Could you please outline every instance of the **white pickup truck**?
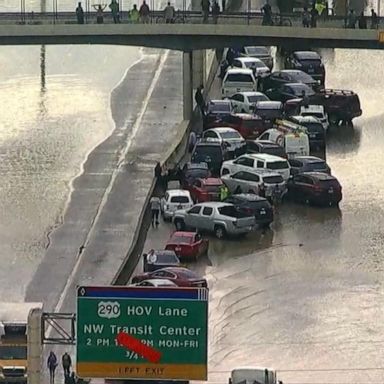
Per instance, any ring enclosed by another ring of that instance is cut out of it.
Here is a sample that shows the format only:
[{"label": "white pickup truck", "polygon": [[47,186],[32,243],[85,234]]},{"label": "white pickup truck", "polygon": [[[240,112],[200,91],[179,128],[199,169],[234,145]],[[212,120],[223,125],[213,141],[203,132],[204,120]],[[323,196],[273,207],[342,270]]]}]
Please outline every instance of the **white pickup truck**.
[{"label": "white pickup truck", "polygon": [[259,367],[243,367],[239,368],[231,370],[231,376],[229,379],[229,384],[283,384],[282,381],[277,381],[276,371],[272,369]]},{"label": "white pickup truck", "polygon": [[200,231],[214,232],[217,238],[221,239],[227,235],[240,235],[249,233],[255,228],[255,217],[243,213],[237,210],[233,204],[218,202],[207,202],[194,205],[193,207],[187,210],[177,210],[174,215],[173,221],[177,230],[180,231],[188,229],[194,229]]}]

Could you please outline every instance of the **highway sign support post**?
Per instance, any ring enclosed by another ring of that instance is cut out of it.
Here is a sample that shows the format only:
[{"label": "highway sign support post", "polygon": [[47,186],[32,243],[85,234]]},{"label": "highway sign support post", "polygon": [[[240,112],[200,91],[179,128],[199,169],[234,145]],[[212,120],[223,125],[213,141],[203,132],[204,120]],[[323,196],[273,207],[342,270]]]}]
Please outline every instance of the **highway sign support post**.
[{"label": "highway sign support post", "polygon": [[77,374],[84,378],[132,379],[169,380],[207,380],[208,291],[206,288],[163,288],[141,287],[84,287],[77,288]]}]

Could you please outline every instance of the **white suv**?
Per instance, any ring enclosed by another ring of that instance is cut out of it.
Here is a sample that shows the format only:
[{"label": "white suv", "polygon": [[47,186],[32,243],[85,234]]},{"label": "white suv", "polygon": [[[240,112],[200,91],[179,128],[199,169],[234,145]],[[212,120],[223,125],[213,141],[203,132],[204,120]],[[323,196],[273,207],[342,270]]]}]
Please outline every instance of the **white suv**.
[{"label": "white suv", "polygon": [[248,91],[257,91],[257,81],[251,69],[244,69],[240,68],[236,69],[233,68],[229,69],[224,77],[222,84],[222,97],[229,97],[239,92]]},{"label": "white suv", "polygon": [[171,220],[174,215],[174,212],[179,209],[187,209],[191,208],[194,204],[189,191],[180,189],[170,189],[172,190],[167,190],[164,196],[161,200],[161,212],[164,220]]}]

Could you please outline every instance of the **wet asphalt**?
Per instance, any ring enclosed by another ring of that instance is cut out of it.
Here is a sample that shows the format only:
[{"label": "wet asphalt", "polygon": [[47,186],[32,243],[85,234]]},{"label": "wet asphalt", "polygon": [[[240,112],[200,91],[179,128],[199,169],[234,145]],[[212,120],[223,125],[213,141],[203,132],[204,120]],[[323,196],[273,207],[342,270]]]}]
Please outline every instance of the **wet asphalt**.
[{"label": "wet asphalt", "polygon": [[[343,188],[343,200],[338,208],[319,208],[287,203],[279,207],[275,221],[269,231],[256,231],[244,239],[220,241],[210,237],[209,255],[190,266],[208,279],[210,290],[209,382],[227,382],[229,370],[237,366],[254,365],[273,367],[278,370],[280,378],[289,383],[343,383],[382,382],[384,378],[383,363],[383,311],[384,291],[382,282],[384,267],[382,248],[384,241],[383,229],[384,217],[382,209],[384,177],[382,166],[384,159],[382,125],[383,82],[380,75],[384,56],[382,52],[367,51],[323,50],[322,54],[326,63],[327,87],[351,89],[359,94],[364,115],[354,121],[354,127],[334,127],[328,135],[327,148],[327,161]],[[162,223],[160,228],[149,230],[145,250],[163,247],[173,229],[171,224]]]}]

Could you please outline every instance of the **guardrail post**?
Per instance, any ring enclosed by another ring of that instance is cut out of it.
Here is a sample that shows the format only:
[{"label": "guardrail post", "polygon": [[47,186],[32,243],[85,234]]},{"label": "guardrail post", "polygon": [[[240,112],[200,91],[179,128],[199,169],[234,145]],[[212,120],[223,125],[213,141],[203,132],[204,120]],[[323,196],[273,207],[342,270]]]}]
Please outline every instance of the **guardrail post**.
[{"label": "guardrail post", "polygon": [[190,120],[192,116],[193,102],[193,97],[192,92],[193,94],[192,83],[192,51],[183,52],[183,120]]}]

